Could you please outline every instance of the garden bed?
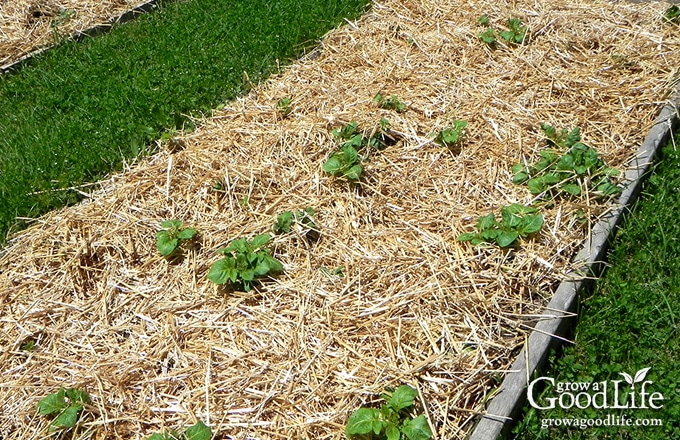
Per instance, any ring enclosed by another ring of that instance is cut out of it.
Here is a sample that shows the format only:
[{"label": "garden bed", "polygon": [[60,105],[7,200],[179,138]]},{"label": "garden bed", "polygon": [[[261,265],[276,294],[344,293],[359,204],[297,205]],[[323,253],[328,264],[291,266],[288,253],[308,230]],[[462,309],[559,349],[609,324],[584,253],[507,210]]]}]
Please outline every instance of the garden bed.
[{"label": "garden bed", "polygon": [[[666,4],[613,4],[605,2],[509,3],[399,0],[378,3],[360,20],[328,34],[317,55],[299,62],[203,122],[198,130],[168,144],[161,153],[110,178],[88,202],[49,214],[11,240],[0,263],[0,360],[3,439],[44,438],[50,420],[35,414],[37,401],[62,386],[86,389],[93,399],[82,415],[80,438],[142,438],[162,429],[189,425],[200,419],[227,438],[340,438],[350,412],[374,401],[383,389],[406,383],[419,390],[419,401],[437,439],[464,438],[512,362],[559,282],[571,272],[570,260],[588,233],[588,226],[609,208],[588,197],[561,198],[537,205],[546,222],[540,232],[511,251],[493,246],[478,249],[457,240],[461,233],[472,232],[478,217],[497,212],[505,205],[537,201],[525,186],[513,184],[512,165],[533,162],[546,144],[540,123],[562,128],[580,127],[584,142],[599,151],[608,166],[626,168],[677,80],[680,52],[677,28],[660,20]],[[218,288],[205,278],[220,249],[234,239],[270,232],[278,213],[313,207],[319,235],[310,240],[294,232],[275,236],[270,248],[285,270],[247,293]],[[339,144],[330,132],[354,120],[368,133],[378,130],[383,117],[399,142],[369,156],[360,185],[327,175],[321,168]],[[162,221],[175,217],[200,232],[179,257],[166,259],[157,253],[154,237]],[[480,40],[478,18],[485,13],[498,28],[515,16],[529,27],[523,45],[489,47]],[[459,152],[440,146],[432,138],[456,120],[468,121]],[[373,97],[377,94],[396,97],[408,107],[402,112],[379,108]],[[286,117],[277,104],[285,97],[292,98]]]}]

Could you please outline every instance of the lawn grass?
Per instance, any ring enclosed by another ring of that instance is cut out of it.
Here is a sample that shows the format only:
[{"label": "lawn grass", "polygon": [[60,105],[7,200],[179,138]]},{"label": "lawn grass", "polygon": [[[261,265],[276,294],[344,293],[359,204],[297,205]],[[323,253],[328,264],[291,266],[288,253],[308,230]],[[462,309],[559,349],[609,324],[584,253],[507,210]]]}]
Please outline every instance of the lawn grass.
[{"label": "lawn grass", "polygon": [[5,241],[9,232],[22,226],[16,217],[36,217],[52,209],[76,202],[82,198],[80,191],[67,189],[99,180],[111,171],[120,169],[123,162],[147,153],[152,140],[169,130],[185,127],[187,114],[209,113],[213,108],[246,92],[251,83],[256,83],[301,54],[330,29],[346,18],[355,18],[365,10],[370,0],[183,0],[162,3],[159,10],[117,27],[108,34],[79,43],[67,41],[37,57],[16,73],[0,76],[0,243]]},{"label": "lawn grass", "polygon": [[[556,382],[596,382],[618,380],[624,381],[620,401],[630,389],[621,373],[634,375],[643,368],[650,368],[644,380],[653,382],[646,387],[648,392],[661,392],[665,399],[661,409],[565,409],[540,410],[526,406],[524,420],[515,428],[514,437],[520,439],[680,439],[680,290],[680,224],[677,220],[680,207],[680,145],[678,132],[675,146],[669,145],[662,150],[660,162],[644,186],[643,193],[617,235],[609,256],[609,267],[597,282],[594,291],[583,301],[575,336],[575,344],[566,348],[560,357],[552,356],[550,370],[540,375],[554,378]],[[606,427],[541,427],[542,420],[561,418],[604,419],[609,414],[630,419],[660,419],[664,425],[659,427],[614,426]],[[555,388],[548,386],[536,400],[538,405],[545,406],[546,398],[558,396]],[[642,382],[637,384],[638,396]]]}]

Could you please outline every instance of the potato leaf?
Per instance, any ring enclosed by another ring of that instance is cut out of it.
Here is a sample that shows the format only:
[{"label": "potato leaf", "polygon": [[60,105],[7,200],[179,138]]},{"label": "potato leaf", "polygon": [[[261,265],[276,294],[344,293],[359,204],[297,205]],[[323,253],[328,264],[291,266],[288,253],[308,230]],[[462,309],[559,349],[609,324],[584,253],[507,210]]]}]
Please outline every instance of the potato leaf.
[{"label": "potato leaf", "polygon": [[349,437],[356,434],[361,435],[369,434],[374,431],[374,427],[379,424],[382,429],[382,423],[380,419],[380,414],[378,410],[374,408],[361,408],[357,410],[350,416],[345,429],[345,433]]},{"label": "potato leaf", "polygon": [[201,421],[198,421],[196,424],[188,428],[184,433],[184,437],[187,440],[210,440],[212,436],[212,432],[210,428]]},{"label": "potato leaf", "polygon": [[42,415],[49,415],[61,412],[67,405],[65,398],[65,391],[62,387],[58,392],[50,394],[42,399],[38,403],[38,412]]}]

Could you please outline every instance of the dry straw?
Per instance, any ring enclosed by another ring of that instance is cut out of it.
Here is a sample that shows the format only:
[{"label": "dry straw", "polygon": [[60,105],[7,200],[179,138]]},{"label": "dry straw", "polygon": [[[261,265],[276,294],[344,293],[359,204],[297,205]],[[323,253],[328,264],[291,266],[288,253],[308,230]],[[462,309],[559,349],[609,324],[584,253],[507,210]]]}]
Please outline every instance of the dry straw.
[{"label": "dry straw", "polygon": [[[318,55],[301,61],[204,121],[181,141],[102,183],[102,189],[84,204],[51,213],[14,237],[0,263],[0,435],[4,440],[45,438],[48,421],[35,413],[36,401],[63,386],[84,388],[94,397],[82,421],[80,439],[140,439],[162,429],[191,425],[199,418],[228,439],[340,439],[347,416],[361,405],[372,404],[383,389],[405,383],[415,387],[437,439],[463,439],[517,352],[555,286],[569,271],[568,261],[587,232],[577,213],[595,216],[604,209],[587,200],[562,201],[541,207],[547,222],[539,236],[512,253],[493,248],[476,250],[455,238],[473,227],[475,219],[512,202],[531,203],[529,191],[511,183],[510,166],[529,159],[545,144],[537,126],[544,121],[563,128],[581,126],[584,141],[601,152],[609,165],[623,168],[643,138],[677,75],[680,55],[678,29],[664,25],[659,18],[666,5],[568,1],[514,1],[390,0],[376,3],[363,18],[328,34]],[[215,251],[233,239],[269,232],[278,212],[314,207],[321,238],[312,242],[294,234],[275,237],[272,253],[285,264],[285,272],[249,294],[223,291],[205,279],[210,265],[219,258]],[[384,117],[403,138],[397,145],[371,155],[363,184],[355,187],[324,174],[320,167],[337,145],[329,131],[353,120],[369,131]],[[522,47],[490,50],[478,40],[477,17],[487,13],[497,24],[516,16],[529,25],[529,39]],[[161,220],[177,218],[202,232],[180,259],[160,258],[153,242]],[[433,134],[456,119],[469,120],[467,137],[458,156],[432,143]],[[378,93],[397,96],[409,106],[404,114],[380,109],[371,100]],[[291,114],[283,119],[275,107],[282,97],[292,97]],[[19,349],[29,339],[38,343],[32,352]],[[224,194],[210,189],[218,181],[225,186]],[[322,271],[341,267],[344,277]]]},{"label": "dry straw", "polygon": [[142,3],[140,0],[0,0],[0,66],[10,64],[29,53],[53,44],[61,37],[70,35],[76,32],[83,31],[99,24],[107,23],[108,19],[116,16]]}]

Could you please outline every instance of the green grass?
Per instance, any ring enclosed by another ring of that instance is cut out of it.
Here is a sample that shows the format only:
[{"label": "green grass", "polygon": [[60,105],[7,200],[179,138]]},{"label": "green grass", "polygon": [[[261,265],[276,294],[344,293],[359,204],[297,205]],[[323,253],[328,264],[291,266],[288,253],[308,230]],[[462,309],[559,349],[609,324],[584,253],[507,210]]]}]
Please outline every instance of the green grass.
[{"label": "green grass", "polygon": [[[645,185],[641,199],[637,202],[614,241],[609,257],[610,266],[598,282],[592,294],[584,300],[575,336],[575,345],[567,347],[559,358],[552,356],[550,370],[540,375],[555,378],[555,382],[596,382],[625,379],[619,373],[633,374],[650,366],[645,380],[649,380],[648,391],[661,392],[665,398],[662,409],[571,409],[539,410],[526,406],[525,417],[514,431],[515,439],[680,439],[680,316],[680,223],[677,218],[680,207],[680,153],[671,144],[662,150],[661,161]],[[584,419],[605,418],[609,414],[635,419],[661,419],[662,427],[624,427],[620,426],[579,428],[562,426],[542,429],[540,420],[554,418],[575,418]],[[554,387],[547,387],[536,403],[545,407],[545,398],[558,396]],[[631,390],[623,381],[625,393]]]},{"label": "green grass", "polygon": [[182,115],[208,113],[220,104],[247,92],[249,84],[244,78],[244,70],[252,82],[256,83],[301,54],[345,18],[354,18],[363,13],[370,0],[187,0],[166,3],[157,11],[115,28],[111,33],[78,43],[67,41],[39,56],[18,72],[0,78],[0,243],[6,240],[8,232],[23,226],[15,217],[35,217],[52,209],[76,202],[82,197],[78,192],[68,188],[99,180],[109,172],[120,169],[124,160],[148,153],[149,145],[165,131],[183,127],[188,120]]}]

